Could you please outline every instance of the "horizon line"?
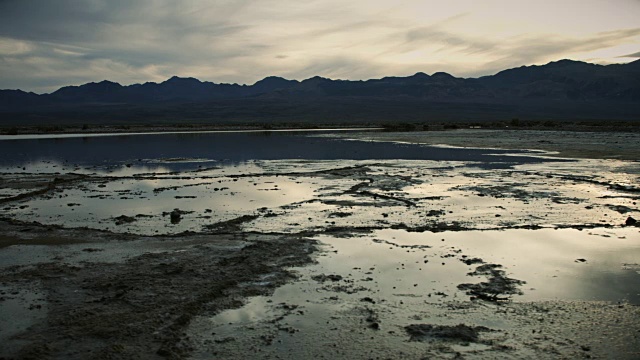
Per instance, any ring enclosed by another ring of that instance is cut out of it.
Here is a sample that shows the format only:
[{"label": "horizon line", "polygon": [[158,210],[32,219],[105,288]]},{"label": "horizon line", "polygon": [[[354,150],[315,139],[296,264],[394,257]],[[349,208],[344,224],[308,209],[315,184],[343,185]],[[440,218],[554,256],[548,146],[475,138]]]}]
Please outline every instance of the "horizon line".
[{"label": "horizon line", "polygon": [[18,88],[14,89],[0,89],[0,91],[21,91],[27,93],[39,95],[50,95],[61,89],[71,87],[78,87],[90,84],[97,84],[107,82],[116,84],[125,87],[149,84],[162,84],[174,78],[183,79],[193,79],[203,83],[209,83],[217,85],[221,85],[244,86],[248,87],[253,86],[262,81],[269,78],[278,78],[289,81],[294,81],[300,83],[316,78],[326,79],[333,81],[340,81],[361,82],[373,80],[380,80],[386,78],[407,78],[422,74],[431,77],[437,74],[446,74],[458,79],[479,79],[484,77],[493,76],[505,71],[522,68],[546,66],[550,64],[566,61],[604,67],[608,66],[625,65],[640,61],[640,58],[628,62],[624,62],[607,64],[598,64],[585,61],[564,58],[539,65],[534,64],[530,65],[523,65],[504,69],[491,74],[474,77],[458,77],[450,73],[442,71],[436,71],[430,75],[420,71],[410,75],[388,75],[380,78],[358,79],[353,80],[336,78],[334,79],[317,75],[300,80],[296,79],[288,79],[281,76],[273,75],[269,75],[251,84],[227,83],[217,83],[213,81],[206,80],[202,80],[192,76],[187,76],[183,77],[178,75],[174,75],[161,82],[148,81],[143,83],[137,82],[136,83],[124,84],[106,79],[86,82],[78,85],[64,85],[51,92],[45,92],[39,93],[32,91],[26,91]]}]

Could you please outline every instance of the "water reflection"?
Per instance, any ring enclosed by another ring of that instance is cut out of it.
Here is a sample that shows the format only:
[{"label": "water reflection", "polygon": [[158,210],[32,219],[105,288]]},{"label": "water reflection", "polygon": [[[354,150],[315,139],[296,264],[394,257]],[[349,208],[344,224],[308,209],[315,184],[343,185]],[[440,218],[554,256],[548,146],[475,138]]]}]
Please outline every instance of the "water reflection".
[{"label": "water reflection", "polygon": [[[218,341],[215,352],[224,347],[221,340],[230,337],[238,340],[232,344],[235,350],[244,338],[254,342],[261,330],[277,339],[269,349],[276,349],[277,353],[293,354],[305,342],[314,344],[320,339],[336,343],[343,337],[356,342],[370,337],[370,348],[383,341],[398,341],[394,346],[407,350],[415,343],[407,340],[404,331],[397,331],[412,322],[453,325],[474,323],[516,334],[521,330],[538,337],[540,326],[536,323],[562,320],[561,326],[572,326],[561,310],[555,309],[549,313],[508,311],[511,307],[497,308],[485,302],[473,305],[464,301],[469,296],[457,289],[457,284],[477,280],[467,274],[472,267],[459,260],[463,255],[480,256],[488,263],[503,264],[509,276],[527,281],[523,296],[516,296],[515,301],[543,300],[548,299],[622,301],[640,305],[638,274],[621,267],[624,261],[640,258],[640,246],[637,242],[638,229],[625,229],[584,231],[547,229],[535,231],[527,230],[451,232],[443,233],[410,233],[400,230],[381,230],[370,236],[351,238],[319,237],[328,250],[317,258],[317,263],[297,270],[300,276],[298,281],[277,288],[272,296],[254,296],[243,308],[227,310],[210,319],[199,327],[193,327],[192,334]],[[369,331],[365,318],[372,313],[385,331],[382,337]],[[338,281],[321,283],[313,279],[319,274],[334,274],[343,277]],[[300,331],[296,337],[273,329],[273,323]],[[475,347],[461,344],[455,350],[478,355]],[[578,302],[576,312],[594,308]],[[587,262],[575,262],[577,256],[586,256]],[[417,350],[423,353],[425,343]],[[493,358],[493,354],[479,358]],[[346,342],[342,348],[350,348]]]},{"label": "water reflection", "polygon": [[[187,231],[202,231],[204,226],[246,215],[256,214],[263,207],[275,208],[312,199],[320,186],[313,183],[303,183],[293,178],[271,176],[236,178],[219,176],[225,169],[207,171],[195,176],[181,176],[177,174],[117,178],[118,171],[114,171],[109,178],[86,183],[76,187],[61,188],[49,195],[34,198],[20,206],[4,209],[15,218],[51,224],[63,224],[68,227],[88,227],[119,232],[128,232],[141,234],[176,233]],[[185,213],[181,215],[181,221],[174,221],[168,216],[176,207]],[[135,221],[120,222],[116,220],[120,216],[132,217]],[[242,167],[245,173],[252,168]],[[122,173],[131,170],[124,168]]]},{"label": "water reflection", "polygon": [[[629,268],[629,264],[637,263],[640,256],[639,230],[634,228],[612,230],[598,229],[580,231],[573,229],[556,230],[552,229],[529,230],[481,231],[435,233],[411,233],[399,230],[380,230],[375,233],[374,238],[405,245],[428,245],[452,255],[455,260],[463,255],[482,258],[485,262],[503,265],[511,276],[528,282],[523,288],[524,296],[518,296],[516,300],[534,300],[559,299],[617,301],[627,301],[634,304],[640,304],[640,275]],[[430,276],[439,281],[445,281],[452,276],[447,270],[437,276],[438,272],[430,272]],[[384,258],[383,251],[378,256]]]},{"label": "water reflection", "polygon": [[[557,230],[547,229],[538,231],[526,230],[450,232],[446,233],[411,233],[400,230],[381,230],[371,236],[355,239],[334,238],[329,236],[319,236],[329,252],[318,258],[318,264],[299,269],[301,281],[278,288],[272,297],[255,297],[243,308],[225,311],[212,319],[212,323],[220,326],[215,331],[224,331],[224,324],[244,325],[278,317],[276,304],[284,303],[305,304],[306,318],[313,323],[308,326],[317,326],[345,306],[345,300],[357,303],[366,295],[399,311],[415,314],[427,303],[435,303],[468,296],[456,288],[457,284],[475,280],[466,273],[476,266],[469,266],[460,261],[461,255],[480,256],[487,262],[503,265],[509,276],[527,281],[523,288],[525,295],[515,297],[516,301],[554,300],[621,301],[640,305],[640,275],[621,266],[627,261],[636,261],[640,256],[640,244],[630,238],[638,236],[638,229],[617,229],[615,240],[605,241],[601,235],[606,235],[603,230],[581,231],[571,229]],[[366,289],[352,293],[330,291],[331,287],[311,280],[311,276],[318,274],[338,274],[352,285],[347,289]],[[575,262],[577,256],[586,256],[587,262]],[[343,301],[327,301],[330,296],[338,297]],[[402,322],[402,315],[388,320]]]},{"label": "water reflection", "polygon": [[[85,166],[128,163],[148,159],[146,165],[153,165],[153,160],[178,158],[187,159],[205,159],[218,162],[243,162],[251,160],[270,160],[293,159],[326,160],[346,159],[355,160],[376,159],[468,161],[481,163],[490,168],[502,168],[523,163],[540,163],[546,161],[529,155],[527,151],[496,150],[429,147],[420,145],[378,142],[351,141],[326,137],[309,136],[303,132],[266,132],[207,133],[150,134],[146,135],[120,135],[97,137],[8,140],[0,141],[0,166],[15,166],[43,161],[53,161],[64,162]],[[163,164],[174,171],[194,169],[193,161],[185,161]]]}]

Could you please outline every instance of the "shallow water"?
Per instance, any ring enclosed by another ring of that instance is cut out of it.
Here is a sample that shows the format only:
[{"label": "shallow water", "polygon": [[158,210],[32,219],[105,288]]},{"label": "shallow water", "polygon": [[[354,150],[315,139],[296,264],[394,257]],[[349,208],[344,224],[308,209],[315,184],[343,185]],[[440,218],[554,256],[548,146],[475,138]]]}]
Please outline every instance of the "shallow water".
[{"label": "shallow water", "polygon": [[[467,265],[460,260],[478,257],[488,263],[502,265],[508,276],[527,282],[520,287],[524,294],[510,297],[514,301],[574,300],[619,302],[640,305],[640,241],[640,228],[621,229],[592,229],[588,230],[560,229],[446,232],[442,233],[416,233],[389,229],[376,231],[372,234],[354,238],[339,238],[323,235],[317,237],[325,246],[317,264],[297,269],[301,277],[299,281],[279,288],[272,297],[255,297],[242,309],[225,311],[215,318],[215,322],[222,324],[229,322],[263,320],[271,307],[282,302],[297,304],[318,303],[330,308],[345,306],[349,302],[356,302],[365,297],[370,297],[375,301],[409,308],[456,298],[463,300],[470,297],[457,288],[457,284],[484,281],[484,277],[466,275],[481,264]],[[320,274],[340,275],[343,280],[318,282],[311,277]],[[320,301],[336,294],[343,302]],[[333,286],[342,287],[336,291]]]},{"label": "shallow water", "polygon": [[[534,153],[527,151],[472,149],[447,149],[417,145],[385,142],[367,142],[312,136],[321,132],[265,132],[229,132],[177,133],[80,137],[9,139],[0,140],[0,168],[4,166],[4,171],[20,171],[23,166],[27,172],[41,171],[39,165],[46,161],[63,164],[68,168],[83,167],[94,167],[101,170],[127,166],[137,168],[145,167],[178,170],[192,170],[200,166],[216,164],[235,164],[253,160],[271,160],[294,159],[324,160],[347,159],[355,160],[386,159],[466,161],[482,162],[487,167],[504,168],[520,163],[538,163],[544,161],[528,155]],[[506,156],[506,154],[519,154],[516,156]]]},{"label": "shallow water", "polygon": [[[55,264],[72,270],[99,263],[99,268],[118,265],[156,253],[173,258],[192,246],[220,246],[234,252],[251,242],[314,237],[321,242],[316,264],[294,269],[301,277],[276,289],[272,273],[230,289],[233,305],[239,305],[236,294],[276,293],[252,298],[241,308],[195,318],[186,330],[194,349],[193,358],[245,358],[261,353],[262,357],[317,358],[392,358],[453,357],[457,351],[467,358],[494,358],[497,352],[510,358],[537,358],[531,349],[543,348],[557,356],[557,346],[567,346],[566,359],[587,351],[573,343],[573,329],[598,322],[598,300],[622,310],[640,305],[640,229],[623,225],[628,216],[638,217],[640,164],[628,161],[547,159],[526,151],[434,148],[408,144],[343,140],[327,137],[309,137],[304,133],[253,133],[117,135],[107,137],[9,140],[0,141],[0,195],[4,216],[25,222],[6,223],[0,260],[3,265]],[[419,323],[456,326],[462,323],[492,328],[480,342],[450,341],[435,343],[436,353],[425,353],[425,342],[411,341],[405,326]],[[459,285],[486,282],[490,276],[468,275],[482,264],[500,266],[502,277],[514,278],[521,295],[497,294],[512,306],[474,299]],[[36,287],[12,295],[0,312],[23,318],[16,326],[18,332],[46,316],[45,298]],[[129,234],[156,235],[184,233],[178,236],[138,237]],[[571,314],[572,325],[565,329],[566,313]],[[78,229],[59,229],[30,222]],[[180,208],[179,220],[169,214]],[[477,258],[478,263],[469,265],[463,261]],[[611,313],[609,323],[619,323]],[[546,299],[556,304],[548,308]]]},{"label": "shallow water", "polygon": [[[81,174],[87,175],[51,191],[4,207],[5,214],[19,220],[149,235],[207,231],[221,223],[247,216],[236,228],[253,232],[297,233],[305,231],[320,233],[337,229],[369,228],[379,242],[366,238],[329,242],[344,252],[367,254],[354,262],[377,259],[384,263],[375,271],[391,276],[398,271],[396,262],[404,264],[396,287],[417,297],[415,290],[461,296],[456,287],[471,270],[458,259],[463,254],[501,265],[517,279],[528,281],[522,299],[581,299],[638,302],[637,271],[640,254],[634,244],[639,234],[628,229],[560,230],[545,229],[532,231],[510,229],[519,226],[551,227],[602,224],[610,227],[622,224],[625,218],[638,212],[637,196],[608,184],[634,184],[635,175],[619,170],[632,167],[630,162],[597,160],[553,161],[510,150],[446,149],[394,143],[339,140],[304,132],[211,133],[126,135],[98,137],[8,140],[0,141],[0,146],[15,152],[0,151],[3,180],[14,180],[20,186],[1,189],[4,197],[43,187],[49,180],[41,176]],[[439,224],[461,224],[464,230],[507,229],[503,231],[449,231],[439,234],[423,231]],[[393,297],[384,286],[396,280],[383,278],[375,291]],[[411,233],[388,229],[394,226],[422,228],[423,232]],[[176,208],[183,212],[179,221],[170,221],[169,213]],[[338,270],[345,264],[354,267],[350,258],[329,265]],[[428,245],[434,248],[406,249],[395,245]],[[429,271],[429,284],[420,283],[426,267]],[[121,222],[120,216],[131,217]]]},{"label": "shallow water", "polygon": [[[640,274],[637,269],[640,258],[640,229],[634,228],[624,229],[559,229],[484,231],[433,233],[411,233],[395,230],[381,230],[374,233],[375,238],[403,245],[424,244],[432,245],[434,250],[446,253],[439,256],[452,256],[441,261],[449,264],[448,259],[460,261],[462,255],[481,258],[486,262],[502,265],[510,277],[523,280],[528,283],[521,287],[525,295],[515,296],[515,300],[529,301],[548,300],[583,300],[625,302],[640,304]],[[437,282],[448,282],[452,274],[447,270],[436,272]],[[465,266],[470,272],[476,266]],[[431,278],[432,272],[427,276]]]},{"label": "shallow water", "polygon": [[[543,163],[547,160],[528,155],[527,151],[501,151],[481,149],[445,149],[418,145],[347,140],[315,136],[337,133],[324,131],[265,132],[219,132],[152,134],[112,134],[108,136],[12,138],[0,141],[0,172],[6,181],[23,182],[18,188],[7,186],[0,193],[4,198],[43,188],[53,179],[38,178],[43,175],[58,176],[66,174],[79,174],[90,177],[70,185],[61,185],[48,195],[34,198],[4,209],[8,214],[22,220],[76,227],[88,227],[114,231],[147,234],[178,233],[184,231],[201,231],[204,226],[256,213],[261,208],[277,209],[290,204],[303,204],[331,192],[331,187],[345,191],[357,181],[343,178],[338,182],[320,178],[301,179],[299,174],[344,166],[354,166],[381,161],[390,165],[397,161],[420,161],[421,166],[450,168],[460,167],[508,169],[519,164]],[[185,211],[180,222],[169,222],[167,214],[174,209]],[[121,215],[135,217],[135,222],[120,223],[115,219]],[[288,223],[294,226],[309,216],[293,214],[299,218]],[[407,169],[392,169],[400,176]],[[31,187],[24,185],[26,179],[31,179]],[[285,178],[287,172],[298,174]],[[332,210],[325,206],[321,210]],[[336,221],[323,219],[329,223]]]},{"label": "shallow water", "polygon": [[[204,344],[217,343],[214,347],[201,346],[205,351],[194,358],[205,358],[218,351],[230,358],[238,354],[238,344],[250,353],[251,341],[261,334],[269,339],[268,352],[306,357],[300,344],[311,347],[319,341],[330,349],[339,343],[338,349],[348,352],[350,342],[367,342],[376,334],[367,328],[374,320],[386,336],[378,336],[365,347],[369,350],[391,348],[411,350],[415,343],[408,341],[403,329],[408,324],[418,322],[458,325],[462,321],[503,331],[515,331],[510,320],[501,318],[490,304],[477,304],[489,310],[481,315],[464,312],[469,295],[457,288],[457,284],[484,281],[483,277],[466,275],[478,265],[466,265],[461,259],[481,256],[486,263],[501,264],[509,277],[527,281],[521,288],[524,294],[511,297],[514,302],[557,300],[566,301],[607,301],[640,305],[640,266],[636,262],[640,257],[639,228],[609,230],[601,229],[588,230],[563,229],[410,233],[402,230],[379,230],[370,235],[354,238],[317,237],[325,245],[317,264],[297,269],[300,279],[278,288],[272,296],[255,296],[242,308],[222,312],[214,317],[197,321],[190,331]],[[489,350],[481,344],[462,344],[455,351],[472,354],[475,350]],[[318,281],[317,275],[340,275],[339,280]]]}]

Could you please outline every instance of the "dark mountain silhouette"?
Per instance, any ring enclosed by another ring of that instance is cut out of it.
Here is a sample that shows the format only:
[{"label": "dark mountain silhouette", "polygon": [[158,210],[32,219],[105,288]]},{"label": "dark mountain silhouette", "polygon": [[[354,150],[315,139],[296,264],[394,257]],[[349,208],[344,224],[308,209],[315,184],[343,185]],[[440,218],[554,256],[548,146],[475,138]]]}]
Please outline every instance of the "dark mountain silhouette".
[{"label": "dark mountain silhouette", "polygon": [[203,122],[256,121],[314,121],[335,122],[447,120],[478,120],[522,118],[541,119],[615,119],[634,120],[640,118],[640,60],[627,64],[599,65],[569,60],[561,60],[540,66],[526,66],[502,71],[494,75],[477,78],[458,78],[443,72],[438,72],[431,75],[420,73],[404,77],[387,77],[362,81],[333,80],[317,76],[301,81],[270,76],[251,85],[219,84],[188,78],[173,77],[161,83],[148,83],[125,86],[109,81],[64,87],[50,94],[39,95],[18,90],[0,90],[0,118],[3,124],[27,124],[57,122],[157,122],[180,121]]},{"label": "dark mountain silhouette", "polygon": [[0,111],[3,109],[18,109],[45,104],[46,100],[43,96],[30,92],[28,93],[21,90],[0,90]]},{"label": "dark mountain silhouette", "polygon": [[539,97],[554,99],[609,100],[640,100],[637,91],[640,87],[638,80],[640,80],[640,60],[627,64],[618,64],[605,66],[569,60],[562,60],[542,66],[533,66],[516,68],[503,71],[493,76],[484,77],[479,79],[485,86],[497,92],[516,97],[526,98]]},{"label": "dark mountain silhouette", "polygon": [[288,89],[300,83],[295,80],[289,80],[279,77],[271,76],[257,82],[252,86],[250,91],[254,94],[268,93],[281,90]]}]

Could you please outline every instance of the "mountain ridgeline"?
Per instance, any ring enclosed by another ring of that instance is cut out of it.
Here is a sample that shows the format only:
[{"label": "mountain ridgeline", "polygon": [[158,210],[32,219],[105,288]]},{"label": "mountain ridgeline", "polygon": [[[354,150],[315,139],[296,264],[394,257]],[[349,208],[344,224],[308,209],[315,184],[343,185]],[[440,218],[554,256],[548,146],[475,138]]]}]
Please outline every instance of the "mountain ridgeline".
[{"label": "mountain ridgeline", "polygon": [[600,65],[568,60],[562,60],[539,66],[526,66],[502,71],[494,75],[477,78],[460,78],[441,72],[430,75],[420,73],[405,77],[388,77],[363,81],[333,80],[316,76],[302,81],[289,80],[278,77],[268,77],[252,85],[218,84],[191,78],[173,77],[161,83],[148,83],[125,86],[109,81],[64,87],[52,93],[39,95],[18,90],[0,90],[0,118],[3,125],[69,123],[150,123],[187,122],[209,123],[252,122],[305,122],[344,123],[456,120],[466,121],[501,120],[514,118],[531,119],[565,119],[640,120],[640,60],[628,64]]}]

